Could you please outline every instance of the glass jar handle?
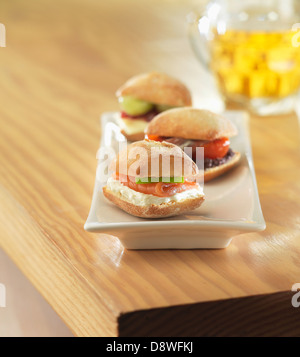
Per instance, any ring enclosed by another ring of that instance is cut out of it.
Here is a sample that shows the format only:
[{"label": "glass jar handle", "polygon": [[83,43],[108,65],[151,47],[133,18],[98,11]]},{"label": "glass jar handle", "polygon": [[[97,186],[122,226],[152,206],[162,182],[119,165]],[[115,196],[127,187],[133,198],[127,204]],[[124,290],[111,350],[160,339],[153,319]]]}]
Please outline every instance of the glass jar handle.
[{"label": "glass jar handle", "polygon": [[210,28],[209,19],[205,15],[200,17],[195,13],[190,13],[187,18],[189,24],[188,29],[188,35],[191,47],[196,57],[205,68],[209,71],[210,57],[208,45],[208,36],[210,36]]}]

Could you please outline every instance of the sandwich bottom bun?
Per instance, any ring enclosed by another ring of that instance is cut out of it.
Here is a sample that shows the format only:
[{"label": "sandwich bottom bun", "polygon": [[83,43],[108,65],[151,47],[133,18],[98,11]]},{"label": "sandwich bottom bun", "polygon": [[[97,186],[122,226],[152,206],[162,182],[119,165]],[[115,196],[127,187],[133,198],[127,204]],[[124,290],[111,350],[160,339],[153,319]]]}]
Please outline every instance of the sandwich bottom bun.
[{"label": "sandwich bottom bun", "polygon": [[204,172],[204,182],[207,182],[217,177],[222,175],[226,172],[233,168],[239,161],[241,157],[241,154],[238,152],[234,152],[234,154],[228,161],[221,165],[207,169]]},{"label": "sandwich bottom bun", "polygon": [[143,119],[139,119],[121,118],[121,117],[120,113],[116,118],[116,120],[121,132],[126,138],[129,141],[138,141],[143,140],[145,136],[144,131],[148,123],[147,121]]},{"label": "sandwich bottom bun", "polygon": [[106,198],[123,210],[131,215],[143,218],[163,218],[178,215],[186,211],[190,211],[200,207],[204,200],[204,194],[200,194],[196,197],[189,197],[185,199],[178,201],[171,201],[158,204],[153,204],[137,205],[126,200],[122,196],[119,192],[115,192],[111,190],[105,185],[103,188],[103,193]]},{"label": "sandwich bottom bun", "polygon": [[128,141],[138,141],[143,140],[145,135],[144,132],[139,132],[132,134],[127,133],[125,130],[121,130],[121,133],[125,136]]}]

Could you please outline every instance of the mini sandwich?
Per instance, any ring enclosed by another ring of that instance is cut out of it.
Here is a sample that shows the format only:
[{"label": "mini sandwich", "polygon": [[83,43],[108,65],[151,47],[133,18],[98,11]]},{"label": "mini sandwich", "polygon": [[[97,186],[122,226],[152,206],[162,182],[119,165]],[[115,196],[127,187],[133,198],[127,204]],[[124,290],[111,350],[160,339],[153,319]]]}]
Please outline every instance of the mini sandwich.
[{"label": "mini sandwich", "polygon": [[215,178],[223,174],[229,170],[239,162],[241,155],[230,148],[230,137],[237,135],[237,130],[231,121],[224,117],[209,111],[193,108],[180,108],[168,110],[156,116],[147,127],[145,131],[145,137],[152,140],[164,141],[176,144],[183,149],[186,147],[191,147],[191,157],[196,162],[196,151],[197,147],[204,147],[204,181],[206,182]]},{"label": "mini sandwich", "polygon": [[186,86],[178,80],[163,73],[152,72],[135,76],[130,79],[122,86],[117,90],[116,95],[120,104],[120,116],[118,119],[118,123],[121,129],[122,134],[130,141],[142,140],[144,137],[144,131],[147,124],[150,121],[159,113],[174,107],[191,106],[192,101],[190,92]]},{"label": "mini sandwich", "polygon": [[132,215],[144,218],[160,218],[178,215],[186,211],[194,210],[200,206],[204,200],[204,196],[202,188],[197,181],[199,171],[195,163],[177,146],[172,143],[143,140],[128,145],[126,149],[120,152],[113,164],[114,172],[107,182],[103,189],[104,196],[113,203],[123,210]]}]

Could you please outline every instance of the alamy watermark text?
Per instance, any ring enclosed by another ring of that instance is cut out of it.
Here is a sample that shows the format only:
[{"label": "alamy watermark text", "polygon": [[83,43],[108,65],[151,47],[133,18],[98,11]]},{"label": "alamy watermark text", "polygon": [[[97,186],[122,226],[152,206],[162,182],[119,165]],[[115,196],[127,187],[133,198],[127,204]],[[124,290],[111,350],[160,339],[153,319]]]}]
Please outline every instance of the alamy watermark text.
[{"label": "alamy watermark text", "polygon": [[6,47],[6,29],[4,24],[0,23],[0,47]]},{"label": "alamy watermark text", "polygon": [[0,308],[2,307],[6,307],[6,288],[4,284],[0,283]]},{"label": "alamy watermark text", "polygon": [[293,307],[298,308],[300,305],[300,283],[296,283],[292,286],[291,291],[296,292],[292,297],[292,298],[291,302]]}]

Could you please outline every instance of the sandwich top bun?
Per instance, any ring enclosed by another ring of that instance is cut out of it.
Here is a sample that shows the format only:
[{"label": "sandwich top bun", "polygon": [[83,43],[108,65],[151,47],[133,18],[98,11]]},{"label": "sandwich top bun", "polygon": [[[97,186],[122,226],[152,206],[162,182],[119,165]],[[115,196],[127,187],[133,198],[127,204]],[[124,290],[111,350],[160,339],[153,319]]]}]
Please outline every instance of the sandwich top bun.
[{"label": "sandwich top bun", "polygon": [[144,132],[148,135],[157,135],[165,137],[178,137],[193,140],[206,140],[211,141],[223,137],[231,137],[237,134],[237,129],[231,121],[220,115],[207,110],[187,107],[179,108],[170,109],[157,115],[148,125]]},{"label": "sandwich top bun", "polygon": [[171,143],[165,142],[160,142],[149,140],[141,140],[133,143],[127,146],[127,148],[119,153],[115,161],[113,161],[110,167],[111,170],[120,174],[133,177],[190,177],[194,177],[198,175],[199,171],[197,166],[189,156],[187,156],[181,148]]},{"label": "sandwich top bun", "polygon": [[188,106],[192,105],[191,95],[189,89],[182,83],[178,80],[166,74],[157,72],[151,72],[138,75],[131,78],[117,90],[116,95],[118,97],[131,96],[141,100],[157,104],[172,106]]}]

